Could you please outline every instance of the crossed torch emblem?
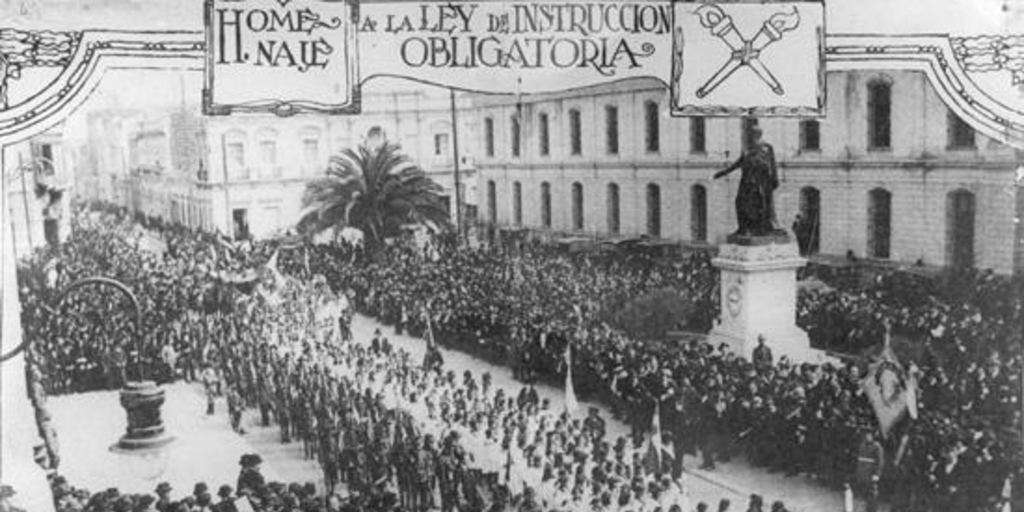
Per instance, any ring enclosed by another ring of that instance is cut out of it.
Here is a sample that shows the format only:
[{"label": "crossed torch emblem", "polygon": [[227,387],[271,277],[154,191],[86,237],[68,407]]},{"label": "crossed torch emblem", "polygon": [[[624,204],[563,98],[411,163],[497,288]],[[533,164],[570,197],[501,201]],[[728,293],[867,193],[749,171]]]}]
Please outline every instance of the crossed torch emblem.
[{"label": "crossed torch emblem", "polygon": [[731,17],[715,4],[706,4],[696,9],[696,14],[700,19],[700,24],[724,42],[732,51],[731,56],[708,81],[696,91],[697,98],[704,98],[720,85],[740,67],[747,66],[778,95],[785,94],[782,85],[760,59],[760,54],[765,48],[781,39],[785,32],[792,31],[799,25],[800,19],[796,6],[789,12],[776,13],[763,23],[762,27],[749,41],[740,34]]}]

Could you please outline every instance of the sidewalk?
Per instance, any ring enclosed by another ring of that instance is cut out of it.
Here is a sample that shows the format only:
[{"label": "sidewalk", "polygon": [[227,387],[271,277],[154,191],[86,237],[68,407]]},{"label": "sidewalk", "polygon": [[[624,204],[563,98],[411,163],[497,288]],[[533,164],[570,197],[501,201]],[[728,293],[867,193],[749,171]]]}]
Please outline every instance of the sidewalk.
[{"label": "sidewalk", "polygon": [[119,402],[118,391],[104,391],[51,397],[48,403],[53,416],[61,448],[61,472],[71,485],[98,492],[114,486],[124,492],[152,493],[159,482],[166,481],[173,486],[172,498],[191,494],[195,483],[206,482],[214,494],[222,483],[235,487],[241,454],[258,452],[264,461],[262,471],[267,481],[302,482],[313,481],[322,492],[322,474],[316,462],[303,460],[301,443],[280,444],[276,426],[258,427],[258,412],[248,411],[244,419],[245,435],[239,435],[231,430],[224,400],[218,400],[216,414],[208,417],[205,413],[206,405],[201,386],[179,382],[165,387],[166,399],[162,412],[166,427],[177,438],[166,450],[166,460],[150,460],[148,464],[138,458],[110,452],[109,448],[124,432],[126,416]]}]

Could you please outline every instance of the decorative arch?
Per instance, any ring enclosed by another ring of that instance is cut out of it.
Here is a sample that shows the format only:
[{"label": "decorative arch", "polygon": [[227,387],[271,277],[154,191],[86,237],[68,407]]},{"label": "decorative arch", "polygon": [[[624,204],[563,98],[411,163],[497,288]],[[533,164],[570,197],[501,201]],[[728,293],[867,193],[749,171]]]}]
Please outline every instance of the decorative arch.
[{"label": "decorative arch", "polygon": [[58,124],[85,101],[100,82],[106,71],[116,69],[174,69],[203,70],[204,48],[203,33],[199,31],[132,32],[124,31],[86,31],[82,32],[66,32],[73,42],[74,49],[63,70],[51,83],[24,102],[0,110],[0,145],[6,145],[36,136]]},{"label": "decorative arch", "polygon": [[894,36],[859,34],[829,34],[825,52],[829,71],[854,70],[910,70],[923,72],[943,102],[954,112],[985,136],[1004,143],[1024,147],[1024,109],[1019,101],[1016,105],[1002,103],[976,84],[968,72],[999,71],[1000,65],[992,65],[991,69],[979,67],[975,60],[986,56],[982,53],[998,46],[1002,36],[983,35],[953,38],[940,35],[908,35]]}]

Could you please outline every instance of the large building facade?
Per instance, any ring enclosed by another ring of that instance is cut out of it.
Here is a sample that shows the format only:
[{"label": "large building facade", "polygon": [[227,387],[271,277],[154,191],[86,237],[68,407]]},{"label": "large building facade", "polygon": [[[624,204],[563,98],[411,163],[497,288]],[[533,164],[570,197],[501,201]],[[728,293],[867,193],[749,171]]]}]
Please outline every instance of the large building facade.
[{"label": "large building facade", "polygon": [[499,227],[526,228],[547,234],[604,238],[648,236],[700,245],[721,243],[736,228],[733,204],[740,172],[715,181],[711,175],[735,160],[754,125],[762,128],[764,140],[774,146],[781,182],[774,199],[778,223],[794,231],[810,253],[926,265],[987,268],[1006,273],[1020,267],[1018,218],[1024,209],[1015,175],[1022,163],[1021,152],[979,134],[947,109],[922,73],[898,71],[872,72],[831,72],[827,74],[827,115],[819,119],[767,118],[672,118],[667,113],[668,91],[655,81],[633,80],[563,93],[514,98],[475,97],[475,127],[481,221]]},{"label": "large building facade", "polygon": [[[301,199],[307,182],[323,175],[331,156],[364,143],[387,140],[399,144],[406,155],[443,187],[454,215],[455,161],[453,145],[451,99],[445,91],[406,90],[365,93],[361,115],[349,116],[299,115],[284,117],[269,115],[200,116],[198,106],[183,106],[136,115],[125,125],[112,126],[113,132],[89,142],[91,154],[106,155],[119,152],[109,147],[111,140],[123,140],[126,174],[109,179],[118,183],[111,196],[134,211],[237,238],[270,237],[294,226],[302,211]],[[471,213],[477,196],[472,151],[465,145],[459,150],[460,178],[463,203]],[[471,117],[463,116],[459,135],[466,138]],[[108,115],[96,114],[95,119],[109,124]],[[457,106],[466,109],[468,99],[457,99]]]}]

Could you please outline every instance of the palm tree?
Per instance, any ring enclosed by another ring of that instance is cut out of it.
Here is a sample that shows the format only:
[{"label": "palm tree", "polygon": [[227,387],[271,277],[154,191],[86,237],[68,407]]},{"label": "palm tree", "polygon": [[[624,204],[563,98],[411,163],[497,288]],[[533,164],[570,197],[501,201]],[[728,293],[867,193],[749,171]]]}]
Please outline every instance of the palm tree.
[{"label": "palm tree", "polygon": [[299,229],[306,232],[320,232],[333,228],[353,227],[362,230],[370,247],[377,247],[387,238],[400,235],[404,226],[411,224],[423,225],[435,231],[447,227],[449,218],[441,194],[442,188],[404,155],[397,144],[386,142],[374,148],[364,144],[356,150],[348,149],[330,158],[324,177],[313,180],[307,184],[302,201],[304,209],[299,221]]}]

